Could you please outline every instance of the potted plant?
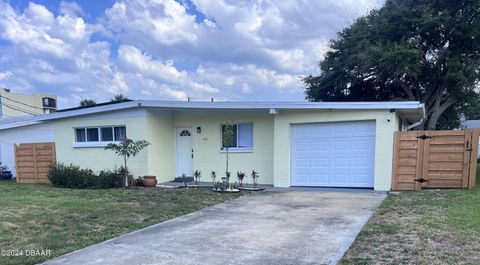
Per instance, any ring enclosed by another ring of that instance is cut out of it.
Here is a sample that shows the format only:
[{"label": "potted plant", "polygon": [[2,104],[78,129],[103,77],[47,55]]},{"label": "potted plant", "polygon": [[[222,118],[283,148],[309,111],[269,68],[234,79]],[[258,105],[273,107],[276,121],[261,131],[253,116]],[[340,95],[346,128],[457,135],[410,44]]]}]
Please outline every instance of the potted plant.
[{"label": "potted plant", "polygon": [[215,171],[211,171],[211,174],[210,175],[212,179],[212,185],[215,186],[216,174],[216,172]]},{"label": "potted plant", "polygon": [[243,172],[237,172],[237,177],[239,181],[239,186],[242,187],[243,187],[243,180],[245,176],[245,173]]},{"label": "potted plant", "polygon": [[182,174],[182,179],[183,187],[187,187],[187,179],[186,174]]},{"label": "potted plant", "polygon": [[256,189],[257,187],[258,180],[259,176],[258,172],[254,171],[253,169],[251,175],[253,182],[253,188]]},{"label": "potted plant", "polygon": [[240,192],[240,189],[238,189],[237,184],[236,182],[232,184],[228,184],[226,181],[225,177],[222,178],[223,181],[221,182],[215,182],[212,189],[213,191],[221,193],[236,193]]},{"label": "potted plant", "polygon": [[155,187],[157,184],[156,176],[151,175],[147,175],[143,177],[143,186],[148,187]]},{"label": "potted plant", "polygon": [[225,171],[225,177],[221,179],[225,179],[226,185],[228,186],[230,178],[231,173],[227,171],[226,173]]},{"label": "potted plant", "polygon": [[198,183],[201,177],[201,171],[197,170],[196,169],[194,173],[193,173],[195,181],[194,184],[194,186],[198,186]]},{"label": "potted plant", "polygon": [[237,188],[241,190],[254,191],[261,191],[265,190],[265,188],[261,188],[257,187],[258,183],[259,173],[254,170],[253,170],[250,176],[252,177],[252,183],[253,183],[251,187],[243,187],[241,186]]}]

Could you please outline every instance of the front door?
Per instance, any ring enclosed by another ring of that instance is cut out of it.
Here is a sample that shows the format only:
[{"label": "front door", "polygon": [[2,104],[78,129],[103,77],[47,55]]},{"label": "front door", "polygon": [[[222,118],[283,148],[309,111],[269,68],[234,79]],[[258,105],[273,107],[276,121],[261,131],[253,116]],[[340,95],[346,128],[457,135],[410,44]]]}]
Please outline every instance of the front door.
[{"label": "front door", "polygon": [[191,128],[181,127],[183,128],[176,128],[176,175],[181,177],[183,173],[187,176],[192,176],[193,170],[193,151],[192,132]]}]

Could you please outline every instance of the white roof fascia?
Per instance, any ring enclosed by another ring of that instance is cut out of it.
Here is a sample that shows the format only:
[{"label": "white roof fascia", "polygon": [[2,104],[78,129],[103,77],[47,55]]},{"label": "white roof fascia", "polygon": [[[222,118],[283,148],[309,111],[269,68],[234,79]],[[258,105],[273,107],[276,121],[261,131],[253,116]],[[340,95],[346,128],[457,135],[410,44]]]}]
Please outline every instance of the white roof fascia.
[{"label": "white roof fascia", "polygon": [[382,102],[193,102],[171,101],[149,100],[138,100],[133,101],[101,106],[85,108],[62,112],[26,117],[22,117],[21,121],[17,121],[9,122],[0,120],[0,130],[34,124],[45,121],[80,116],[118,110],[130,109],[139,107],[171,109],[201,109],[210,110],[219,109],[223,110],[260,109],[297,110],[342,109],[369,110],[394,109],[398,111],[405,110],[420,110],[425,117],[425,105],[416,101]]}]

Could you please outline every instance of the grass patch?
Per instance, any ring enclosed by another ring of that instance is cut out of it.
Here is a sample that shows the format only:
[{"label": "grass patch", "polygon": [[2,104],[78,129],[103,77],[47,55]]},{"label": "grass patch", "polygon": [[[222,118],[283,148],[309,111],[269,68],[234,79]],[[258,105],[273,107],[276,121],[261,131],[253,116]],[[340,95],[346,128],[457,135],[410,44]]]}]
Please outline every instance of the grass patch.
[{"label": "grass patch", "polygon": [[[375,215],[371,218],[342,259],[340,264],[480,264],[480,189],[466,190],[443,190],[411,192],[402,192],[398,194],[389,194]],[[477,186],[479,185],[480,175],[477,170]]]},{"label": "grass patch", "polygon": [[223,194],[215,193],[207,189],[169,189],[157,190],[149,189],[137,190],[120,188],[116,189],[95,190],[87,189],[83,190],[56,188],[50,185],[18,184],[12,181],[0,181],[0,250],[51,250],[53,254],[49,257],[28,257],[24,255],[19,257],[7,257],[0,255],[0,264],[34,264],[141,228],[196,211],[203,208],[240,196],[236,194]]}]

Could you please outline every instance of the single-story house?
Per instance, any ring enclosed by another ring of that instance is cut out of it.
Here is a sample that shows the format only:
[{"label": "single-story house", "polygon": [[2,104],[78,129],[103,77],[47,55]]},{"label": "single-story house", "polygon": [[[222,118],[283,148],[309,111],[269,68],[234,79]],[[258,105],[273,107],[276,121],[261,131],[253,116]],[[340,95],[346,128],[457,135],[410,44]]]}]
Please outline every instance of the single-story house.
[{"label": "single-story house", "polygon": [[95,170],[110,169],[122,165],[122,160],[109,150],[103,150],[106,145],[126,138],[147,140],[152,144],[129,162],[129,168],[135,176],[156,175],[159,181],[169,181],[182,174],[191,175],[194,170],[200,170],[203,174],[203,181],[210,180],[209,173],[215,170],[220,177],[225,170],[226,150],[222,146],[222,129],[225,122],[234,124],[234,140],[229,149],[230,157],[230,170],[235,177],[237,171],[250,172],[254,170],[260,173],[259,184],[272,184],[277,187],[303,186],[326,187],[357,187],[391,190],[394,131],[409,129],[423,121],[425,114],[424,105],[418,102],[192,102],[181,102],[146,100],[133,101],[92,107],[72,109],[51,114],[0,120],[0,160],[12,168],[14,164],[12,145],[16,143],[39,142],[55,142],[57,162],[72,163]]}]

